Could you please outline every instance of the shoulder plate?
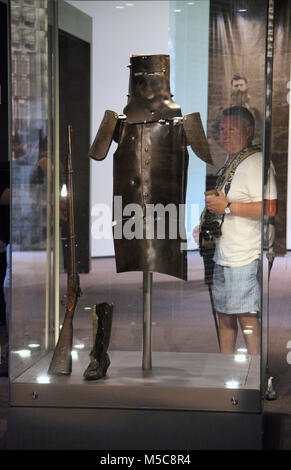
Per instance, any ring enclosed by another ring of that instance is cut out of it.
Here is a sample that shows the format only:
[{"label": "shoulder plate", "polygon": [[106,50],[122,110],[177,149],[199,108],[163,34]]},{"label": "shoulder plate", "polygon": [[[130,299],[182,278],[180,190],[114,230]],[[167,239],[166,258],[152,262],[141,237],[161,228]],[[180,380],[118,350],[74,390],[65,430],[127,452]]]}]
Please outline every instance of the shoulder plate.
[{"label": "shoulder plate", "polygon": [[202,160],[208,164],[213,164],[212,158],[210,152],[208,142],[205,135],[200,116],[200,113],[192,113],[184,116],[183,120],[183,124],[186,136],[187,145],[190,145],[194,153]]},{"label": "shoulder plate", "polygon": [[106,156],[109,150],[112,141],[114,137],[114,134],[119,118],[118,114],[115,112],[110,110],[106,110],[102,121],[98,130],[94,141],[89,151],[89,157],[90,157],[96,160],[103,160]]}]

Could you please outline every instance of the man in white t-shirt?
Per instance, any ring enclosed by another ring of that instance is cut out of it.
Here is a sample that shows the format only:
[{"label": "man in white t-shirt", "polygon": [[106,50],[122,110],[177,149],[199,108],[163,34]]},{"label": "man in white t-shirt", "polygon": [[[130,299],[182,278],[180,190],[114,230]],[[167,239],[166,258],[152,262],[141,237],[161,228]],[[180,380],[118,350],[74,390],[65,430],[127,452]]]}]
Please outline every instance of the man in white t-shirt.
[{"label": "man in white t-shirt", "polygon": [[[221,229],[222,233],[221,237],[216,239],[216,245],[214,258],[215,264],[213,279],[213,299],[219,322],[220,348],[222,353],[234,353],[239,322],[244,335],[249,354],[260,354],[260,330],[259,321],[260,299],[260,267],[261,245],[261,229],[263,182],[263,153],[257,150],[241,161],[237,167],[228,188],[226,183],[218,192],[219,196],[205,199],[207,208],[212,214],[224,215]],[[220,143],[228,155],[224,168],[229,166],[243,151],[251,146],[255,124],[252,114],[245,108],[238,106],[234,106],[223,111],[220,123]],[[277,208],[277,195],[274,168],[271,164],[268,175],[268,182],[265,189],[264,204],[264,214],[268,216],[275,216]]]}]

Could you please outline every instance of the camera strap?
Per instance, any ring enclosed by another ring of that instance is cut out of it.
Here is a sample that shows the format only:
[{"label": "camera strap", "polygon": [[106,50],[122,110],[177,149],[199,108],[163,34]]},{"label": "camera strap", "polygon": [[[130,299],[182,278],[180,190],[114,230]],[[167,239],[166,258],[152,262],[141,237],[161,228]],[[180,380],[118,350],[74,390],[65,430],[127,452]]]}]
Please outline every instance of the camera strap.
[{"label": "camera strap", "polygon": [[243,161],[248,157],[253,154],[261,151],[261,146],[250,146],[241,151],[232,161],[229,165],[227,161],[223,167],[218,171],[217,176],[218,177],[216,187],[215,189],[221,190],[225,186],[224,192],[226,196],[228,194],[233,177],[238,166]]}]

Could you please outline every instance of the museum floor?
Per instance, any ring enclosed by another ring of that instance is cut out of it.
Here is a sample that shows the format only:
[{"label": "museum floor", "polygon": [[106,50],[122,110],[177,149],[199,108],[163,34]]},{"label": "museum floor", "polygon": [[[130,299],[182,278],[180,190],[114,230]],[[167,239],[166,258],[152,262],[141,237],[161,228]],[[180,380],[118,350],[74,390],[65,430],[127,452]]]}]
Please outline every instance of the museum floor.
[{"label": "museum floor", "polygon": [[[218,346],[210,306],[207,287],[203,284],[203,267],[198,252],[190,252],[188,258],[188,283],[164,275],[154,274],[153,281],[153,316],[152,320],[153,338],[153,351],[160,351],[206,353],[218,353]],[[129,273],[115,274],[114,259],[110,258],[102,259],[93,259],[90,274],[81,274],[80,279],[83,295],[79,300],[74,323],[74,343],[85,343],[85,349],[90,349],[92,332],[91,310],[93,303],[106,301],[114,303],[114,317],[110,350],[140,351],[142,342],[142,273]],[[276,388],[279,397],[274,401],[266,401],[264,409],[265,423],[265,449],[291,449],[291,360],[286,357],[291,347],[291,324],[290,320],[291,306],[290,284],[291,274],[291,252],[284,257],[276,257],[271,274],[270,299],[269,364],[271,374],[279,378]],[[0,449],[6,449],[5,437],[7,421],[8,379],[0,378]],[[61,291],[65,291],[65,274],[61,279]],[[241,334],[238,336],[238,345],[243,345]]]}]

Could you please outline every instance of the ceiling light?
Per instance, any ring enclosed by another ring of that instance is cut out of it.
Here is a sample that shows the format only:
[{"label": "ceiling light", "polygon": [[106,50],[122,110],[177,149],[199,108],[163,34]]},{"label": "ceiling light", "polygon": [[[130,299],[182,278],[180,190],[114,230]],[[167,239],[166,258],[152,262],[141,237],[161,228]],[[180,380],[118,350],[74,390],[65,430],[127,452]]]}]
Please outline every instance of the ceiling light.
[{"label": "ceiling light", "polygon": [[32,343],[28,345],[28,347],[33,349],[41,347],[39,346],[41,345],[36,343]]},{"label": "ceiling light", "polygon": [[75,347],[77,349],[82,349],[86,346],[84,344],[80,343],[79,344],[75,344],[74,348]]},{"label": "ceiling light", "polygon": [[246,348],[238,348],[237,351],[239,353],[247,353],[248,352]]},{"label": "ceiling light", "polygon": [[245,335],[248,335],[253,333],[253,330],[249,329],[244,329],[243,332]]}]

